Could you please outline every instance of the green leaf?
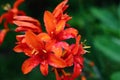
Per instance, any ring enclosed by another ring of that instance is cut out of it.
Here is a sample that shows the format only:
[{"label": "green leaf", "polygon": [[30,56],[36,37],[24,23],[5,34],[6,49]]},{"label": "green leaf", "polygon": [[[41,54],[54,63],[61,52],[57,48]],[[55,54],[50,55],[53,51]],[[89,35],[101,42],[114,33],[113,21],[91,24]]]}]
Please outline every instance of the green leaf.
[{"label": "green leaf", "polygon": [[111,37],[113,38],[104,36],[103,37],[99,36],[100,37],[96,37],[94,43],[95,47],[100,50],[103,54],[104,55],[107,57],[109,57],[107,58],[117,62],[120,62],[120,39],[115,38]]},{"label": "green leaf", "polygon": [[103,9],[91,8],[91,10],[90,10],[93,15],[104,24],[106,25],[106,30],[109,29],[113,30],[118,32],[119,25],[118,24],[118,20],[113,16],[115,15],[111,13],[113,12],[108,11],[107,9]]},{"label": "green leaf", "polygon": [[120,19],[120,3],[118,7],[118,11],[119,21]]},{"label": "green leaf", "polygon": [[120,71],[118,72],[116,72],[111,75],[110,79],[113,80],[120,80]]}]

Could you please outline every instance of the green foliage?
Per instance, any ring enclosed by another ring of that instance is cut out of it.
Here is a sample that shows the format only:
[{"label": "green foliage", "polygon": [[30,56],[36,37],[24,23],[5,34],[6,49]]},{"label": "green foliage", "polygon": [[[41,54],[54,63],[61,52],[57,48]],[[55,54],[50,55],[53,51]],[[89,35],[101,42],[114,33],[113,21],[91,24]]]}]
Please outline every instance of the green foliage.
[{"label": "green foliage", "polygon": [[119,63],[120,63],[120,57],[119,59],[120,56],[120,52],[119,54],[120,50],[119,47],[120,49],[120,42],[119,44],[120,40],[120,39],[117,39],[113,37],[109,37],[103,36],[102,37],[100,36],[94,39],[94,44],[96,47],[98,49],[106,56],[110,59]]},{"label": "green foliage", "polygon": [[120,72],[116,72],[111,75],[111,80],[120,80]]}]

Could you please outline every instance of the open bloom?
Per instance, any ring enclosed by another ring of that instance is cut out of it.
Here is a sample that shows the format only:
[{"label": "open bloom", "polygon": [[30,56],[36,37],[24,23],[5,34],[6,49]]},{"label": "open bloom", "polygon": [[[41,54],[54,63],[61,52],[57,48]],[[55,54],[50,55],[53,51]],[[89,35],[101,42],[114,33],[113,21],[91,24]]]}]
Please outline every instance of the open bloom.
[{"label": "open bloom", "polygon": [[[43,33],[38,34],[40,35],[35,35],[33,32],[29,31],[27,32],[26,33],[23,39],[21,40],[24,42],[19,43],[18,44],[14,49],[15,51],[20,52],[26,52],[24,53],[30,57],[30,58],[24,61],[23,65],[22,66],[22,70],[24,74],[27,74],[29,72],[35,67],[40,64],[40,70],[43,75],[47,75],[48,73],[48,65],[58,68],[62,68],[66,67],[66,64],[64,60],[59,57],[55,56],[54,52],[50,50],[53,50],[51,49],[54,43],[54,41],[50,40],[50,38],[47,34]],[[26,44],[26,48],[25,46]],[[24,38],[24,41],[23,40]]]},{"label": "open bloom", "polygon": [[[63,20],[60,20],[57,24],[56,19],[51,12],[47,11],[45,11],[44,16],[44,20],[45,26],[47,33],[43,33],[46,34],[52,39],[55,41],[55,44],[52,49],[53,49],[54,52],[58,51],[60,52],[55,55],[60,57],[61,55],[62,57],[62,49],[69,50],[69,44],[62,40],[66,40],[71,38],[75,38],[77,36],[78,32],[76,29],[72,28],[68,28],[64,29],[65,28],[66,20],[62,19]],[[16,29],[17,33],[19,31],[24,31],[31,30],[33,32],[38,34],[41,33],[42,29],[41,31],[41,26],[39,22],[38,20],[37,22],[37,20],[27,16],[15,16],[14,19],[13,23],[17,25],[18,27]]]},{"label": "open bloom", "polygon": [[65,19],[61,19],[57,22],[56,18],[55,18],[51,12],[47,11],[45,11],[44,16],[44,22],[46,29],[47,33],[52,37],[59,41],[60,40],[64,40],[72,38],[75,38],[77,36],[78,32],[75,28],[67,28],[65,29],[66,20]]},{"label": "open bloom", "polygon": [[63,55],[63,59],[66,61],[67,65],[68,68],[72,66],[73,66],[73,72],[65,72],[65,71],[62,67],[61,69],[62,75],[58,73],[60,72],[57,71],[57,69],[55,69],[55,73],[56,77],[57,80],[73,80],[79,76],[81,74],[83,66],[83,62],[84,60],[82,56],[83,56],[84,53],[85,55],[85,49],[84,51],[83,47],[81,43],[79,43],[80,39],[80,35],[79,34],[76,38],[76,43],[75,44],[71,44],[70,47],[70,52],[65,51],[67,52]]},{"label": "open bloom", "polygon": [[14,16],[19,15],[24,15],[26,14],[22,11],[17,9],[19,8],[18,7],[22,2],[23,4],[24,0],[16,0],[15,4],[14,2],[13,8],[7,10],[9,11],[5,13],[0,16],[0,24],[3,20],[4,19],[5,19],[4,24],[4,28],[9,30],[8,25],[8,23],[11,23],[12,25],[13,18]]},{"label": "open bloom", "polygon": [[[79,76],[82,71],[83,65],[83,60],[84,60],[82,56],[83,56],[84,53],[85,55],[85,49],[84,51],[83,46],[80,42],[79,44],[80,39],[80,35],[79,34],[76,38],[76,43],[71,45],[71,53],[69,53],[73,55],[73,59],[74,68],[72,76],[73,80],[74,79]],[[73,62],[69,62],[73,60],[68,61],[69,60],[67,60],[70,64],[71,63]]]}]

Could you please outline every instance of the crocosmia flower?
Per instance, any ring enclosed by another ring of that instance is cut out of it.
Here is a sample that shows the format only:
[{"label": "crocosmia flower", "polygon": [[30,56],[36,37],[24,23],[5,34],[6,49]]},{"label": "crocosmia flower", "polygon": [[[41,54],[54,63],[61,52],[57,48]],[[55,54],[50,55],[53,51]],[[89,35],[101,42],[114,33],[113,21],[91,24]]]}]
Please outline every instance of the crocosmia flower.
[{"label": "crocosmia flower", "polygon": [[[55,52],[51,51],[53,49],[51,49],[54,44],[54,40],[51,40],[49,36],[48,35],[44,33],[40,33],[39,35],[35,35],[33,32],[29,31],[27,32],[26,32],[25,36],[24,40],[25,38],[25,42],[21,43],[13,49],[16,51],[20,50],[24,52],[26,52],[24,53],[30,57],[30,58],[26,60],[25,61],[22,66],[22,70],[24,74],[27,74],[29,72],[35,67],[40,64],[40,70],[43,75],[47,75],[48,73],[48,65],[58,68],[62,68],[66,67],[66,64],[64,60],[59,57],[58,57],[54,55],[58,53],[53,53]],[[22,45],[25,44],[26,46],[25,48],[24,46],[24,50]],[[42,39],[39,39],[40,38]]]},{"label": "crocosmia flower", "polygon": [[[49,71],[48,70],[50,66],[52,70],[55,74],[56,78],[56,80],[74,80],[78,77],[80,76],[81,72],[82,72],[84,59],[83,56],[84,55],[86,51],[84,50],[83,45],[80,41],[81,37],[78,33],[78,30],[67,25],[71,25],[67,23],[71,18],[67,13],[64,13],[64,12],[68,7],[67,3],[68,1],[69,0],[64,0],[52,11],[54,12],[51,12],[47,10],[44,13],[43,19],[45,28],[46,31],[43,31],[41,27],[42,27],[39,21],[31,17],[24,15],[16,15],[12,17],[12,23],[13,23],[18,27],[14,30],[17,32],[19,32],[22,34],[16,36],[17,41],[16,44],[18,44],[14,47],[14,51],[19,52],[17,53],[23,52],[27,57],[28,55],[28,59],[25,60],[22,65],[22,71],[25,75],[26,74],[32,71],[33,69],[34,68],[39,65],[40,67],[40,72],[45,76],[47,76]],[[75,42],[70,44],[67,41],[72,38]],[[71,68],[72,69],[71,72],[66,71],[67,68]]]},{"label": "crocosmia flower", "polygon": [[45,11],[44,16],[44,21],[46,29],[46,30],[50,36],[57,39],[58,40],[63,40],[71,38],[75,38],[77,36],[78,32],[76,29],[72,28],[63,29],[65,28],[66,20],[64,19],[60,19],[57,23],[57,20],[53,15],[51,12],[47,11]]}]

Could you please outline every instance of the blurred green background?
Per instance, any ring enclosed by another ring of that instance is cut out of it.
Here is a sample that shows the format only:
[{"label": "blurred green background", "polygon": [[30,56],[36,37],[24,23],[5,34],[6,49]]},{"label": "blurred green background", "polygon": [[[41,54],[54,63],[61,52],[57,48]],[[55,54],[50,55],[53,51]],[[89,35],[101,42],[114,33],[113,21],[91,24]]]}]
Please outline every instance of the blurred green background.
[{"label": "blurred green background", "polygon": [[[85,62],[83,71],[82,75],[86,76],[87,80],[120,80],[120,1],[118,0],[69,0],[69,7],[67,11],[70,16],[72,16],[72,20],[69,21],[69,24],[79,30],[79,34],[80,33],[82,37],[82,42],[87,39],[86,44],[87,45],[91,46],[91,48],[87,50],[91,52],[86,54],[85,55]],[[42,76],[39,70],[39,67],[35,68],[32,72],[26,75],[23,75],[21,71],[21,66],[23,62],[27,57],[24,54],[20,53],[15,53],[12,49],[14,48],[16,39],[15,38],[16,34],[14,31],[10,31],[5,38],[4,42],[3,43],[0,47],[0,80],[55,80],[55,76],[51,71],[47,77]],[[28,14],[26,15],[39,19],[43,26],[43,14],[45,10],[49,10],[52,11],[55,7],[58,4],[63,0],[25,0],[25,3],[22,4],[19,8],[19,9],[23,10]],[[7,11],[3,10],[2,5],[4,5],[8,3],[12,5],[15,1],[16,0],[0,0],[0,15]],[[89,64],[91,61],[95,63],[95,66],[90,66]],[[0,24],[0,29],[2,29],[4,24]],[[13,26],[9,25],[12,30]],[[77,79],[75,80],[80,80],[80,77]]]}]

